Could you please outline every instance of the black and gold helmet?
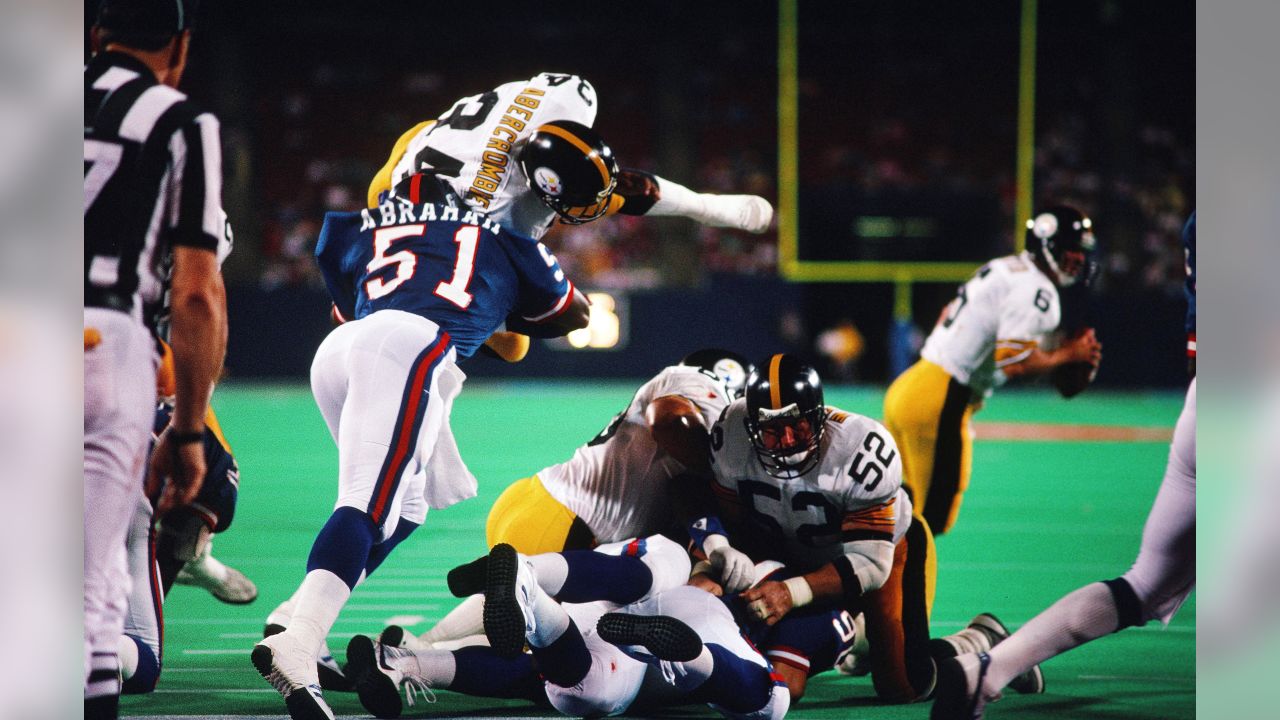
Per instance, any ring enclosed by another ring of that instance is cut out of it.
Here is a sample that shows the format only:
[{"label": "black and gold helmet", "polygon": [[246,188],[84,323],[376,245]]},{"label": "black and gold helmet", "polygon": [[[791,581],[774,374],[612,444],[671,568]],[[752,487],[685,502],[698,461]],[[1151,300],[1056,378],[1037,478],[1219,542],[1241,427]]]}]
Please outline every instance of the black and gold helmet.
[{"label": "black and gold helmet", "polygon": [[747,433],[762,464],[769,474],[781,478],[796,478],[816,467],[827,415],[820,378],[815,370],[789,354],[776,354],[758,366],[747,378],[745,395],[747,410],[745,421]]},{"label": "black and gold helmet", "polygon": [[747,358],[735,352],[719,348],[705,348],[692,352],[681,359],[679,365],[698,368],[705,373],[714,377],[724,385],[728,399],[735,400],[744,394],[747,376],[756,368]]},{"label": "black and gold helmet", "polygon": [[1088,286],[1097,272],[1097,246],[1092,220],[1079,210],[1071,206],[1062,205],[1044,208],[1026,222],[1026,248],[1042,260],[1051,272],[1058,287],[1069,287],[1077,283]]},{"label": "black and gold helmet", "polygon": [[518,161],[532,191],[566,223],[579,224],[589,222],[605,214],[616,185],[619,168],[611,149],[594,130],[577,122],[556,120],[538,127],[519,153]]}]

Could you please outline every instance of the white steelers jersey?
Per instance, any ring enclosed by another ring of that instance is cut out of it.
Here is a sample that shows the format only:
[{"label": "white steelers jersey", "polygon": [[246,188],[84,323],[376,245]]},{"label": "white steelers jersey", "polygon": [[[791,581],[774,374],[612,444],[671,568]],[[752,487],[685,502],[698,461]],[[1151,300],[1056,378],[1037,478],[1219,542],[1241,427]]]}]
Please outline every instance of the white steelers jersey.
[{"label": "white steelers jersey", "polygon": [[665,396],[678,396],[688,399],[696,406],[709,429],[728,403],[723,384],[697,368],[674,366],[665,369],[639,389],[627,408],[613,419],[597,437],[577,449],[569,461],[543,469],[537,475],[550,494],[584,521],[600,543],[614,542],[628,537],[645,536],[664,530],[672,520],[672,502],[668,486],[670,479],[683,472],[684,466],[658,447],[644,418],[645,409],[652,401]]},{"label": "white steelers jersey", "polygon": [[863,540],[898,541],[911,524],[912,504],[902,487],[902,461],[895,442],[885,427],[871,418],[831,407],[819,449],[819,464],[798,478],[780,479],[769,474],[757,456],[744,422],[747,411],[745,398],[734,402],[713,428],[711,442],[717,501],[741,511],[747,526],[766,537],[729,537],[735,548],[767,548],[764,554],[807,572],[844,554],[843,544]]},{"label": "white steelers jersey", "polygon": [[555,214],[531,192],[515,158],[520,147],[538,126],[553,121],[574,121],[590,127],[596,118],[597,102],[594,88],[583,78],[571,74],[542,73],[528,80],[506,83],[490,91],[462,99],[432,124],[424,126],[409,142],[403,155],[395,162],[390,185],[395,188],[405,177],[427,169],[448,179],[454,191],[469,204],[484,211],[506,229],[538,239],[547,231]]},{"label": "white steelers jersey", "polygon": [[1045,344],[1048,335],[1057,329],[1061,316],[1059,293],[1052,281],[1036,267],[1030,253],[1024,253],[994,259],[982,267],[961,287],[957,297],[947,307],[922,348],[921,357],[940,366],[957,381],[972,388],[977,399],[989,394],[993,388],[1004,383],[1006,379],[1000,368],[1024,359],[1033,350]]}]

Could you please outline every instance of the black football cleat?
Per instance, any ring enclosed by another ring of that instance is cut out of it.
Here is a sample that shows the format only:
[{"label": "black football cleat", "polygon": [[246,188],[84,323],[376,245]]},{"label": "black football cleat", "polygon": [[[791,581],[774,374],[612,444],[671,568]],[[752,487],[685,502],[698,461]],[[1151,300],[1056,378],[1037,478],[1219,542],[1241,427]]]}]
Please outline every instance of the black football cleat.
[{"label": "black football cleat", "polygon": [[695,660],[702,652],[703,644],[697,633],[681,620],[667,616],[644,616],[625,613],[607,613],[598,620],[596,628],[599,637],[615,645],[641,645],[660,660],[685,662]]}]

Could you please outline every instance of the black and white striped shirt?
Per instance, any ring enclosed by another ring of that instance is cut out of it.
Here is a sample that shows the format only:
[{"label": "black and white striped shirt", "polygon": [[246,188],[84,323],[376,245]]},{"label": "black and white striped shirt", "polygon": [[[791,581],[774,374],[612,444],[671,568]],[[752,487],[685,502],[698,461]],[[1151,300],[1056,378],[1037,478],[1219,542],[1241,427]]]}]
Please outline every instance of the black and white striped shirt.
[{"label": "black and white striped shirt", "polygon": [[151,71],[139,61],[122,53],[106,52],[96,55],[85,68],[84,189],[85,306],[108,308],[128,313],[154,331],[158,317],[164,313],[174,245],[209,249],[223,258],[229,250],[229,235],[221,205],[221,153],[218,121],[212,114],[198,110],[183,93],[158,83]]}]

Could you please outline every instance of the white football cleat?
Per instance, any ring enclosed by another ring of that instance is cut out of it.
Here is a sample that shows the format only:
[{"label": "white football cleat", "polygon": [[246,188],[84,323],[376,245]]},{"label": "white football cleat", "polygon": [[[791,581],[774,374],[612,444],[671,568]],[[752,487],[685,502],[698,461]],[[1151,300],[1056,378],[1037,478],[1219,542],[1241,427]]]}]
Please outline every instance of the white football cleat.
[{"label": "white football cleat", "polygon": [[[353,691],[352,683],[332,655],[326,640],[321,646],[315,657],[316,669],[320,687],[324,690],[346,692]],[[291,620],[295,601],[291,598],[279,604],[267,617],[262,636],[266,638],[285,632]]]},{"label": "white football cleat", "polygon": [[317,678],[314,654],[306,650],[291,636],[285,632],[265,638],[254,646],[251,657],[254,667],[284,698],[290,717],[294,720],[334,720],[334,714],[325,701]]},{"label": "white football cleat", "polygon": [[195,560],[187,562],[175,577],[175,584],[201,587],[207,590],[217,599],[228,604],[246,604],[255,600],[258,595],[256,585],[241,572],[224,564],[207,552]]}]

